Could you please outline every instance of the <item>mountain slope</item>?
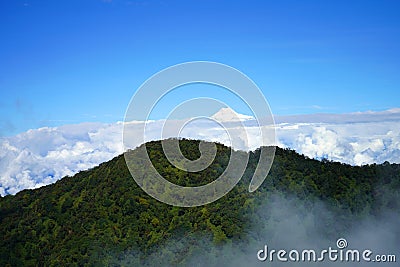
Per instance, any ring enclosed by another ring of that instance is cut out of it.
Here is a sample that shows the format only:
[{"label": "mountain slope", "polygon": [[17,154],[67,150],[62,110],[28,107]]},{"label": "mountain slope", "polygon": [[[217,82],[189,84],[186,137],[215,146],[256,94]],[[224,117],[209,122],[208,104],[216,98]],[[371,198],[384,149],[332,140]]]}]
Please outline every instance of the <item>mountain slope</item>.
[{"label": "mountain slope", "polygon": [[[259,190],[251,194],[247,190],[250,177],[256,165],[259,151],[251,152],[248,168],[244,176],[237,186],[227,195],[215,202],[201,207],[183,208],[169,206],[150,197],[138,187],[127,169],[123,154],[88,171],[83,171],[71,177],[66,177],[54,184],[33,190],[25,190],[14,196],[0,198],[0,266],[45,265],[118,265],[127,251],[136,253],[129,265],[146,263],[146,258],[157,248],[166,249],[169,263],[173,265],[183,262],[198,245],[199,236],[209,238],[216,247],[227,242],[243,242],[249,238],[247,232],[257,215],[255,211],[259,205],[269,200],[271,194],[293,195],[311,205],[315,199],[324,201],[333,212],[340,214],[343,222],[331,231],[346,231],[347,227],[358,218],[377,215],[381,209],[398,212],[400,207],[397,193],[400,188],[400,166],[393,164],[374,165],[358,167],[327,161],[322,162],[306,158],[290,150],[278,148],[271,173]],[[173,183],[192,186],[206,183],[216,178],[225,168],[229,159],[230,149],[217,143],[217,156],[211,167],[197,174],[188,174],[173,167],[163,155],[160,142],[149,142],[147,149],[154,165]],[[187,158],[195,159],[199,157],[198,145],[199,141],[181,140],[180,145],[183,153]],[[190,248],[181,248],[178,254],[164,245],[166,240],[184,236],[191,242]]]}]

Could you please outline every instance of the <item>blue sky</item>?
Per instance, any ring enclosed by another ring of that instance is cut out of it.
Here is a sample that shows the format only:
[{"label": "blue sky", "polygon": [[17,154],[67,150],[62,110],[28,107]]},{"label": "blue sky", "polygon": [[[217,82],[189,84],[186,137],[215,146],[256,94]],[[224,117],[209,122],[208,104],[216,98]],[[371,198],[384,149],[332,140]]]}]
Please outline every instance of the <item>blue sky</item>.
[{"label": "blue sky", "polygon": [[268,100],[274,114],[304,114],[324,112],[335,113],[388,109],[400,106],[400,15],[400,2],[396,1],[203,1],[100,1],[16,1],[0,1],[0,135],[7,136],[34,128],[92,121],[111,122],[122,120],[129,101],[136,89],[149,77],[162,69],[175,64],[196,60],[215,61],[230,65],[244,72],[259,86]]}]

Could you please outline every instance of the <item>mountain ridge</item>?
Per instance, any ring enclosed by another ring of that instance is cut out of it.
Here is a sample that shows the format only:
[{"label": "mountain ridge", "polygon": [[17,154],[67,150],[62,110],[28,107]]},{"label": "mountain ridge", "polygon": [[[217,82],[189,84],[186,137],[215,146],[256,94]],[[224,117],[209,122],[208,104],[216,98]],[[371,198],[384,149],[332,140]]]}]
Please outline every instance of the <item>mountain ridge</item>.
[{"label": "mountain ridge", "polygon": [[[311,205],[317,199],[325,202],[333,212],[337,212],[341,221],[331,233],[345,233],[355,218],[366,216],[375,216],[382,209],[398,212],[400,205],[395,193],[400,187],[400,165],[392,164],[371,165],[359,167],[324,160],[320,161],[309,159],[292,150],[277,148],[275,160],[270,174],[259,190],[251,194],[247,190],[251,175],[257,163],[259,150],[249,153],[249,165],[242,180],[225,196],[217,201],[200,207],[186,208],[173,207],[157,201],[149,196],[137,185],[127,169],[123,155],[118,156],[91,169],[60,180],[53,184],[36,189],[24,190],[14,196],[10,195],[0,198],[0,233],[3,238],[0,242],[0,266],[39,265],[119,265],[120,258],[114,256],[123,255],[129,251],[136,251],[138,256],[131,259],[130,265],[153,265],[146,260],[156,248],[165,251],[170,265],[183,264],[195,249],[201,246],[198,235],[208,236],[216,251],[221,244],[247,242],[251,237],[246,234],[253,221],[257,219],[259,215],[253,211],[262,203],[268,202],[270,194],[294,195],[303,201],[305,205]],[[212,168],[200,174],[188,174],[171,166],[162,155],[161,143],[157,141],[145,143],[151,159],[156,168],[172,182],[177,184],[194,186],[193,182],[208,182],[223,171],[228,161],[230,148],[216,143],[219,149]],[[192,245],[190,249],[174,252],[165,247],[165,241],[184,235]],[[199,156],[198,145],[200,141],[194,140],[179,140],[183,155],[193,159]]]}]

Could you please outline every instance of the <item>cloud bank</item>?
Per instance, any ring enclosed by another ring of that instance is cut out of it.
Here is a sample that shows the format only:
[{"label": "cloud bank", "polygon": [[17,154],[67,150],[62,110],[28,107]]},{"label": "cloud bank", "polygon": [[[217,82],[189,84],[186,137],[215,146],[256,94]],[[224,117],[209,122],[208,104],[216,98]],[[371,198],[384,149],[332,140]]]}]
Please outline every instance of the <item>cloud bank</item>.
[{"label": "cloud bank", "polygon": [[[56,127],[46,127],[28,131],[12,137],[4,137],[0,139],[0,195],[13,194],[28,188],[35,188],[52,183],[67,175],[73,175],[79,171],[93,167],[118,155],[123,153],[122,135],[124,123],[119,122],[111,124],[93,123],[86,123]],[[311,158],[325,159],[356,165],[388,162],[395,163],[400,163],[400,109],[393,109],[388,111],[345,114],[321,114],[289,116],[275,116],[276,138],[275,144],[281,147],[288,147]],[[182,130],[180,136],[188,138],[209,140],[231,145],[227,132],[216,123],[211,121],[200,120],[189,123]],[[236,149],[252,150],[260,146],[259,130],[251,117],[246,117],[244,121],[234,121],[226,125],[235,129],[242,123],[246,126],[248,140]],[[143,140],[157,140],[161,138],[160,130],[163,126],[164,120],[148,122],[145,138],[136,138],[137,142],[133,142],[132,146],[139,146]],[[138,136],[142,134],[138,129],[142,121],[125,124],[131,135]],[[167,134],[163,137],[171,137]]]}]

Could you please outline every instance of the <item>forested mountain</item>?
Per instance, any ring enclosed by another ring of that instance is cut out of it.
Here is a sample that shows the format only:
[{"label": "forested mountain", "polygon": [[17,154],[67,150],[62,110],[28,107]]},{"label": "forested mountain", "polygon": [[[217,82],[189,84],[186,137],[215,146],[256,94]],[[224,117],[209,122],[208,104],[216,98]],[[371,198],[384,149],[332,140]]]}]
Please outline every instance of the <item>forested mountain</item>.
[{"label": "forested mountain", "polygon": [[[34,190],[27,190],[0,198],[0,266],[55,266],[76,265],[82,266],[159,265],[148,258],[156,251],[160,251],[164,263],[172,265],[186,264],[192,252],[204,245],[199,242],[210,241],[208,250],[218,250],[226,244],[249,242],[256,237],[249,232],[253,224],[261,221],[265,224],[273,223],[257,213],[258,207],[271,200],[270,196],[277,194],[287,198],[296,197],[308,210],[320,200],[335,217],[326,221],[332,228],[324,233],[328,237],[349,231],[354,224],[366,217],[380,216],[382,210],[399,216],[400,165],[385,163],[380,165],[352,166],[335,162],[313,160],[288,149],[277,148],[274,162],[270,174],[259,189],[253,193],[248,192],[249,182],[258,160],[259,150],[250,153],[250,161],[244,176],[234,189],[216,202],[204,206],[188,208],[173,207],[158,201],[149,196],[137,185],[127,169],[123,154],[92,169],[80,172],[72,177],[66,177],[53,184]],[[206,183],[213,180],[223,172],[229,160],[230,148],[217,144],[217,156],[210,167],[198,173],[189,174],[172,166],[163,155],[161,143],[157,141],[146,144],[151,159],[156,168],[173,183],[192,186]],[[198,141],[181,139],[180,144],[183,154],[190,159],[199,158]],[[179,247],[179,240],[183,236],[185,242]]]}]

